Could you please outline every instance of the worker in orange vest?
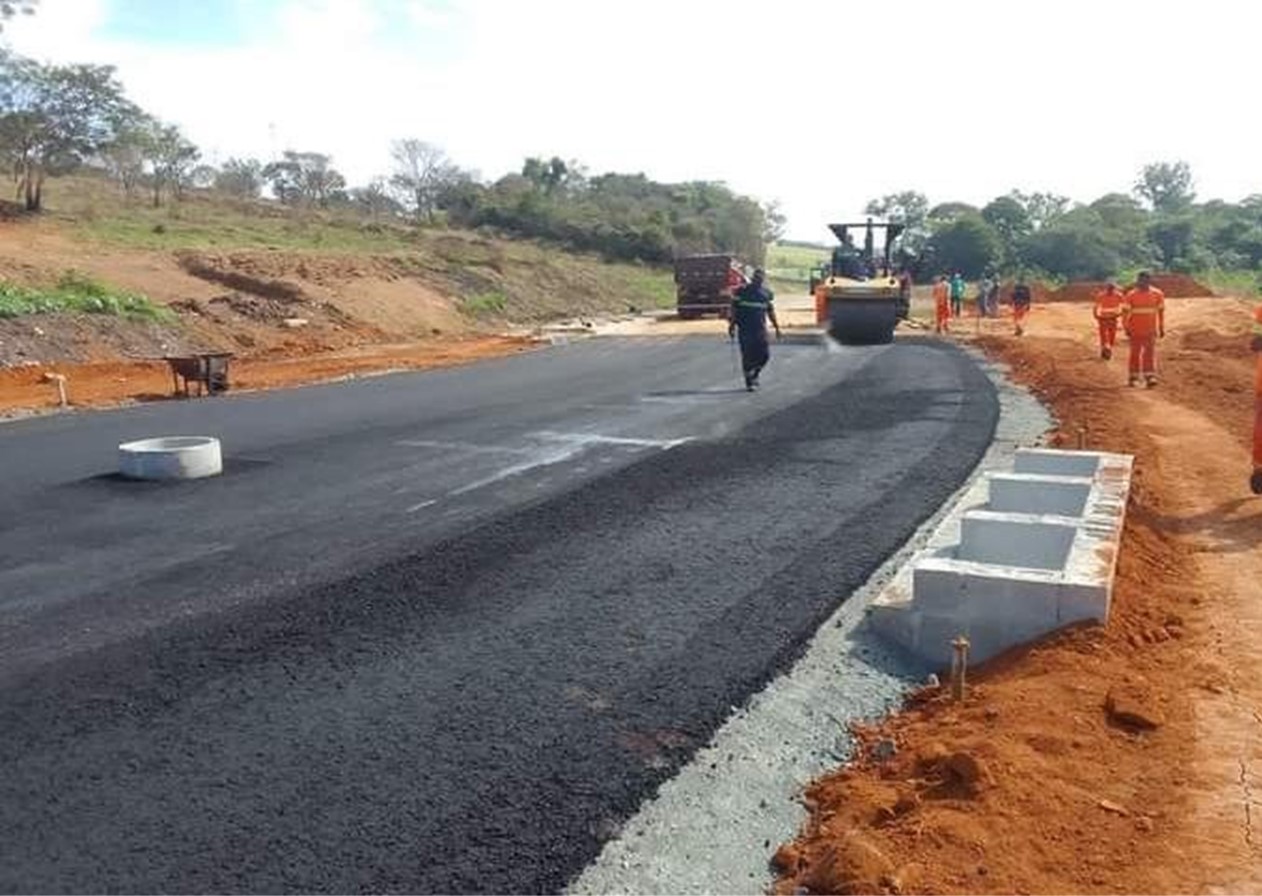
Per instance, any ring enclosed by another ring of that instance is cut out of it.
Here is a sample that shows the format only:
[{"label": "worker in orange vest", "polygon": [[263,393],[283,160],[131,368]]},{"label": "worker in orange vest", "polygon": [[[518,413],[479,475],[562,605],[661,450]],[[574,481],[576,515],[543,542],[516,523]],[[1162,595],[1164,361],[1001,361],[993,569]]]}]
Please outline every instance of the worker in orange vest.
[{"label": "worker in orange vest", "polygon": [[935,304],[935,333],[941,333],[949,332],[949,323],[951,316],[950,284],[943,275],[936,275],[933,282],[932,293]]},{"label": "worker in orange vest", "polygon": [[1129,385],[1136,386],[1143,379],[1149,389],[1157,385],[1156,362],[1156,340],[1165,336],[1164,313],[1164,292],[1152,285],[1149,272],[1141,272],[1138,276],[1136,285],[1124,297],[1122,318],[1125,331],[1130,341],[1129,369]]},{"label": "worker in orange vest", "polygon": [[1097,292],[1095,296],[1094,317],[1097,322],[1101,356],[1105,360],[1111,359],[1116,340],[1118,322],[1122,315],[1124,296],[1116,284],[1110,281],[1103,290]]},{"label": "worker in orange vest", "polygon": [[1253,438],[1253,450],[1252,454],[1253,470],[1250,482],[1252,493],[1262,495],[1262,304],[1254,309],[1254,317],[1251,348],[1257,355],[1255,375],[1255,416]]}]

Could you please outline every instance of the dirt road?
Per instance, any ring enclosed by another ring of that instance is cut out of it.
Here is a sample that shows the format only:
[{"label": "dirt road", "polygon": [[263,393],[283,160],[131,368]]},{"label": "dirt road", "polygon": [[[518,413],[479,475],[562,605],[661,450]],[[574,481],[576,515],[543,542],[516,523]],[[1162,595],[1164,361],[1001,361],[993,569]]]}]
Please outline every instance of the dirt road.
[{"label": "dirt road", "polygon": [[[1254,361],[1247,349],[1248,305],[1228,298],[1170,301],[1169,336],[1161,346],[1163,382],[1156,391],[1126,389],[1124,360],[1099,361],[1087,305],[1067,304],[1036,308],[1027,337],[1017,341],[994,324],[979,344],[1012,364],[1016,378],[1036,389],[1062,422],[1055,440],[1072,447],[1082,427],[1089,447],[1135,453],[1137,469],[1110,625],[1065,632],[1000,658],[975,676],[976,686],[964,705],[951,704],[933,692],[922,693],[904,713],[862,733],[869,750],[849,769],[816,784],[808,795],[815,814],[803,839],[780,850],[781,891],[1064,892],[1257,892],[1261,885],[1262,658],[1258,582],[1262,581],[1262,502],[1247,493]],[[881,760],[875,746],[886,738],[897,744],[897,755]],[[1113,714],[1104,708],[1110,693],[1117,700]]]}]

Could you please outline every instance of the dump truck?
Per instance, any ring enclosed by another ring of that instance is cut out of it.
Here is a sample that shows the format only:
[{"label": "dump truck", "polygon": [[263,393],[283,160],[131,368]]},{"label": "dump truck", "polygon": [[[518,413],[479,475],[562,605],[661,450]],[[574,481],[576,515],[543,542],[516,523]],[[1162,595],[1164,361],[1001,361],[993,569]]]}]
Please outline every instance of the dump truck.
[{"label": "dump truck", "polygon": [[[910,307],[910,280],[896,275],[891,266],[891,256],[894,244],[904,228],[903,224],[876,222],[869,218],[864,222],[827,225],[841,243],[833,251],[830,259],[811,275],[810,288],[815,300],[816,319],[837,342],[853,345],[880,344],[892,341],[897,321],[907,318]],[[861,231],[864,235],[861,249],[854,244],[852,231]],[[882,248],[879,257],[875,248],[875,234],[883,232]]]},{"label": "dump truck", "polygon": [[675,258],[674,277],[677,295],[677,314],[682,319],[695,319],[707,314],[716,313],[721,317],[727,316],[733,296],[733,291],[744,279],[741,264],[735,256],[728,254],[699,254]]}]

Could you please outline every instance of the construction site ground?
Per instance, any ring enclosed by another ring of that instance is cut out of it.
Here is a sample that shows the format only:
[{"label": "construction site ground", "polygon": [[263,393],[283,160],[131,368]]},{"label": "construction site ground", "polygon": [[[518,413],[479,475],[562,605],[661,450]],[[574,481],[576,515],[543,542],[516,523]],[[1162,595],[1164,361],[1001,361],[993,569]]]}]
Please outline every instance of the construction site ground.
[{"label": "construction site ground", "polygon": [[1042,398],[1060,421],[1051,444],[1135,454],[1136,470],[1110,622],[1061,632],[972,670],[966,700],[955,703],[943,687],[915,693],[902,712],[859,731],[859,755],[845,768],[813,785],[805,796],[812,818],[798,841],[782,846],[774,860],[782,872],[778,892],[1058,893],[1258,892],[1262,887],[1262,779],[1262,652],[1258,639],[1262,564],[1262,501],[1248,492],[1254,361],[1248,346],[1249,304],[1233,298],[1170,299],[1167,335],[1159,349],[1162,382],[1153,390],[1127,388],[1125,342],[1111,362],[1100,360],[1088,303],[1036,305],[1025,337],[1015,338],[1009,321],[959,320],[953,338],[971,341],[1011,366],[1012,376]]}]

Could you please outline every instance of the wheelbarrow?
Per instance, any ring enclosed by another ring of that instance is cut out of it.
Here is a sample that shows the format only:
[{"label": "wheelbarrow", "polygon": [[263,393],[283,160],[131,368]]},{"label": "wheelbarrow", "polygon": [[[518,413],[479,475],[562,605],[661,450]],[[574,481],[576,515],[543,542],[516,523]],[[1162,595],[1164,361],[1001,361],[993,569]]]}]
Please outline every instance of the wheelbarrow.
[{"label": "wheelbarrow", "polygon": [[223,392],[229,389],[229,363],[234,354],[225,352],[201,353],[185,356],[168,356],[164,357],[172,372],[173,386],[173,394],[190,397],[190,383],[196,382],[198,396]]}]

